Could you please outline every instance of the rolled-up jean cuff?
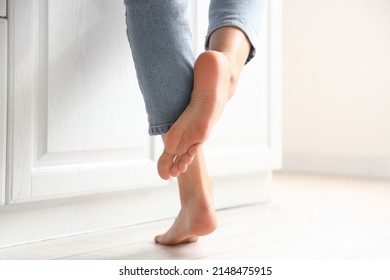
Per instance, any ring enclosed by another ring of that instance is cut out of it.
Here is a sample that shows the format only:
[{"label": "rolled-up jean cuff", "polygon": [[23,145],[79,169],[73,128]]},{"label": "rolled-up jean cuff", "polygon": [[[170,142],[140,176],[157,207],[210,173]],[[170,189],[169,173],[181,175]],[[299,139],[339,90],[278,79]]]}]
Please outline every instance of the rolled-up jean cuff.
[{"label": "rolled-up jean cuff", "polygon": [[255,31],[251,30],[251,28],[247,25],[243,23],[237,21],[225,20],[227,21],[218,22],[218,24],[209,27],[207,37],[206,35],[205,44],[205,49],[209,51],[209,48],[210,38],[213,32],[220,28],[225,27],[235,27],[239,29],[245,34],[249,41],[251,45],[251,48],[247,58],[246,63],[247,63],[255,56],[257,47],[257,35]]},{"label": "rolled-up jean cuff", "polygon": [[170,124],[156,125],[149,125],[149,135],[152,136],[160,135],[165,134],[167,133],[174,123],[168,123]]}]

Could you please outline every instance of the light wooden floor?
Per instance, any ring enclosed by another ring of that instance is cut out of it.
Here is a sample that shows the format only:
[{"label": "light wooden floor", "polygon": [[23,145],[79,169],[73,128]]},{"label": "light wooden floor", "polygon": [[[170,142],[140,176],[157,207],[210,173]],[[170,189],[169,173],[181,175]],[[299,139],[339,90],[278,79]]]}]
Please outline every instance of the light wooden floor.
[{"label": "light wooden floor", "polygon": [[164,247],[153,243],[153,236],[168,228],[173,220],[168,220],[128,227],[90,234],[8,248],[0,249],[0,259],[177,259],[337,259],[390,259],[390,181],[295,174],[276,173],[274,177],[273,196],[271,203],[259,205],[250,205],[233,209],[228,209],[218,212],[220,226],[217,231],[193,244],[173,247]]}]

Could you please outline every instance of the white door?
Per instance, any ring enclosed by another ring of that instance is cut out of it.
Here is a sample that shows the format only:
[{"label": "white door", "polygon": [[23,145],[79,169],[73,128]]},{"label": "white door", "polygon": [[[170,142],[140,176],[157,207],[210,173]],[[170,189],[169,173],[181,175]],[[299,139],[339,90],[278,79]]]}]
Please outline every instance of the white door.
[{"label": "white door", "polygon": [[144,107],[138,87],[127,40],[124,18],[124,9],[122,1],[46,0],[35,1],[25,0],[10,1],[10,53],[12,61],[10,67],[12,116],[11,120],[12,134],[11,152],[12,170],[10,181],[10,201],[14,202],[56,196],[70,195],[92,191],[109,190],[159,184],[163,183],[156,174],[153,152],[153,139],[146,136]]},{"label": "white door", "polygon": [[[15,202],[60,196],[65,196],[91,192],[161,185],[166,184],[156,176],[156,155],[160,146],[153,142],[159,140],[146,135],[147,128],[143,102],[138,87],[125,30],[123,1],[89,0],[71,0],[67,1],[53,0],[15,0],[10,2],[10,95],[11,113],[10,128],[12,141],[9,146],[11,167],[10,185],[10,202]],[[261,48],[256,59],[246,67],[236,95],[217,126],[207,147],[207,155],[212,176],[218,176],[262,172],[269,172],[280,164],[280,97],[279,92],[280,64],[280,1],[270,1],[265,13]],[[194,1],[194,14],[196,46],[204,39],[203,31],[207,16],[206,1]]]},{"label": "white door", "polygon": [[[7,105],[7,20],[0,18],[0,205],[3,205],[5,202],[5,190],[6,168],[6,127]],[[1,15],[5,15],[4,11],[1,9],[5,7],[0,7]]]}]

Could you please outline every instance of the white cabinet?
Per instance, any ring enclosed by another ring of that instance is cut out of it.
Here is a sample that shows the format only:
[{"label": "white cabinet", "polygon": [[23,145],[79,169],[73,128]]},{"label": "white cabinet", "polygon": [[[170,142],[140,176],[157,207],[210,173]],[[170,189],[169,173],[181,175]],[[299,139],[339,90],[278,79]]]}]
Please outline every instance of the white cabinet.
[{"label": "white cabinet", "polygon": [[10,3],[11,52],[13,59],[11,67],[12,139],[10,156],[12,172],[10,179],[10,201],[15,202],[83,193],[162,184],[155,171],[155,160],[153,152],[153,139],[146,136],[144,106],[138,87],[135,72],[131,64],[132,59],[126,36],[123,2],[98,0],[92,1],[41,1],[15,0]]},{"label": "white cabinet", "polygon": [[[147,136],[143,101],[140,95],[125,32],[124,7],[121,1],[108,2],[103,0],[87,1],[74,0],[68,1],[41,1],[15,0],[10,3],[11,42],[12,63],[11,68],[12,140],[10,154],[12,173],[10,179],[10,200],[14,202],[83,193],[163,184],[156,172],[156,139]],[[278,51],[271,41],[271,13],[275,7],[267,6],[262,27],[262,44],[257,57],[244,71],[237,93],[215,130],[207,149],[211,174],[217,176],[259,172],[270,172],[274,165],[280,161],[278,128],[279,99],[276,85],[279,68],[274,71],[273,64],[278,62],[273,53]],[[203,3],[196,9],[195,24],[201,29],[207,17],[207,6]],[[197,41],[203,41],[204,34],[196,34]]]},{"label": "white cabinet", "polygon": [[[40,239],[149,220],[176,214],[177,196],[171,194],[177,188],[165,186],[174,183],[161,180],[156,173],[156,163],[161,147],[160,138],[147,136],[147,126],[142,97],[139,91],[126,34],[123,1],[90,0],[48,1],[13,0],[9,2],[9,92],[9,138],[8,149],[9,175],[7,187],[8,202],[14,204],[10,211],[27,202],[38,200],[43,201],[28,207],[28,211],[17,210],[22,217],[9,219],[0,238],[13,237],[2,241],[0,245],[21,243],[26,240],[23,233],[35,232],[35,239]],[[280,166],[280,104],[280,73],[281,1],[267,1],[262,29],[261,45],[255,60],[245,67],[236,95],[230,103],[216,127],[206,147],[206,155],[210,172],[215,179],[216,203],[219,208],[267,199],[254,190],[270,189],[271,170]],[[81,195],[101,193],[110,197],[111,205],[117,205],[116,201],[123,203],[123,196],[118,200],[113,199],[116,189],[131,192],[131,199],[119,211],[115,206],[110,208],[101,201],[88,200],[89,210],[85,212],[86,202],[77,204]],[[203,43],[207,9],[206,1],[193,1],[194,30],[195,46]],[[67,212],[61,203],[57,214],[51,198],[77,197]],[[49,219],[59,227],[47,227]],[[47,208],[45,219],[41,219],[41,212]],[[65,215],[76,212],[70,220]],[[0,100],[0,105],[5,106],[6,102]],[[0,120],[5,124],[5,114]],[[26,218],[34,223],[25,223]],[[4,189],[0,196],[4,198]]]},{"label": "white cabinet", "polygon": [[4,19],[0,19],[0,205],[3,205],[5,201],[5,190],[6,168],[6,136],[7,98],[7,21]]}]

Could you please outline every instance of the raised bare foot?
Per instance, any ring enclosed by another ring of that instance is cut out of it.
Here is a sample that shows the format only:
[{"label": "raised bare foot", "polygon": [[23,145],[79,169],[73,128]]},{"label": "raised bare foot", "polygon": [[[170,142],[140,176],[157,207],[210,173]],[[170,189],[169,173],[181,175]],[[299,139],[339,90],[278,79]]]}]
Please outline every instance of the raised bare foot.
[{"label": "raised bare foot", "polygon": [[236,85],[238,77],[238,72],[229,56],[226,53],[214,51],[206,51],[199,56],[195,63],[194,70],[194,86],[190,103],[186,109],[169,131],[166,136],[165,148],[158,162],[158,171],[161,178],[169,180],[171,176],[175,177],[186,171],[188,167],[192,162],[200,147],[208,138],[212,129],[222,112],[227,102],[233,95]]}]

